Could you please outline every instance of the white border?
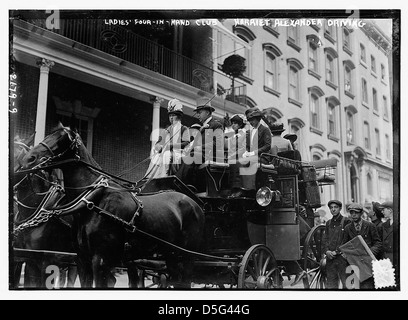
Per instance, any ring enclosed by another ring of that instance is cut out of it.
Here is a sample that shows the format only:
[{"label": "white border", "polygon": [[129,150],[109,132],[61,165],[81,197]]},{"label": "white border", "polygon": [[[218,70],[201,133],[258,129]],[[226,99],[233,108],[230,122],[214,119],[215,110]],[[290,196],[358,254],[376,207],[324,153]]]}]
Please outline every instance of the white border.
[{"label": "white border", "polygon": [[[5,300],[26,300],[39,299],[56,300],[65,299],[88,300],[164,300],[188,300],[290,300],[305,299],[322,300],[343,299],[366,300],[379,300],[404,299],[407,295],[407,272],[408,268],[407,259],[407,237],[408,231],[407,224],[406,185],[404,181],[406,176],[407,150],[406,146],[407,126],[401,121],[400,142],[401,168],[401,183],[400,188],[401,202],[400,217],[401,227],[400,236],[401,266],[401,291],[397,292],[372,291],[368,292],[342,291],[324,291],[318,292],[306,291],[287,291],[269,292],[221,291],[212,290],[206,291],[143,291],[117,290],[101,291],[95,290],[55,291],[14,291],[8,290],[8,238],[8,158],[4,155],[0,169],[0,178],[3,183],[0,202],[3,208],[0,223],[3,239],[0,244],[0,250],[3,263],[0,264],[0,299]],[[226,0],[222,3],[218,0],[208,0],[200,2],[188,0],[178,0],[176,4],[169,1],[154,1],[138,2],[137,7],[129,1],[114,1],[109,6],[103,5],[101,1],[93,3],[75,0],[67,1],[36,1],[34,6],[32,1],[24,0],[17,0],[12,3],[13,7],[6,7],[1,12],[1,20],[4,24],[1,30],[4,44],[8,42],[8,10],[17,9],[96,9],[150,9],[154,10],[177,9],[202,9],[211,10],[234,9],[263,10],[267,9],[276,10],[283,9],[296,10],[331,9],[336,10],[375,9],[401,9],[401,32],[402,36],[400,52],[408,52],[405,26],[407,19],[407,12],[400,1],[391,0],[387,1],[367,1],[363,3],[356,1],[343,1],[339,4],[322,1],[284,1],[279,2],[238,0],[234,0],[235,7],[228,6]],[[0,142],[2,146],[8,146],[8,99],[5,93],[8,88],[8,46],[3,46],[2,59],[4,70],[2,78],[4,100],[2,109]],[[408,72],[401,72],[401,109],[400,119],[407,119],[406,109],[407,103],[406,98],[403,94],[406,83],[405,79]],[[401,54],[401,70],[407,70],[405,60]]]}]

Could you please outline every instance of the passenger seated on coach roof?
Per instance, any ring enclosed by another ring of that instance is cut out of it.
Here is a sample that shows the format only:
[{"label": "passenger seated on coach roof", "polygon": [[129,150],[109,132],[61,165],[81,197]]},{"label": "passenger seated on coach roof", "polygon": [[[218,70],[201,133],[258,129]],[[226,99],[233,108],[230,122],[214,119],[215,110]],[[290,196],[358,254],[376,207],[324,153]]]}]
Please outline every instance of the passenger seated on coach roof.
[{"label": "passenger seated on coach roof", "polygon": [[284,125],[281,123],[273,123],[270,128],[271,130],[272,135],[271,142],[271,153],[276,156],[278,152],[290,151],[294,149],[293,148],[291,142],[287,139],[283,138],[281,135],[284,130],[285,132]]},{"label": "passenger seated on coach roof", "polygon": [[223,124],[219,121],[213,118],[212,114],[215,110],[208,99],[204,98],[199,98],[197,101],[197,108],[194,110],[196,118],[200,121],[201,125],[200,131],[201,137],[197,142],[193,149],[194,155],[193,159],[187,159],[185,158],[179,170],[176,174],[177,177],[186,184],[196,186],[201,182],[204,181],[204,177],[199,178],[199,174],[196,174],[192,171],[197,171],[199,166],[207,161],[224,162],[224,150],[219,148],[223,146]]},{"label": "passenger seated on coach roof", "polygon": [[238,192],[242,185],[241,177],[239,172],[241,166],[239,162],[246,150],[246,132],[245,128],[246,124],[246,117],[242,114],[234,114],[230,119],[231,127],[232,131],[226,132],[225,135],[225,142],[224,147],[227,152],[227,162],[229,165],[229,174],[228,185],[230,186],[232,194]]},{"label": "passenger seated on coach roof", "polygon": [[232,193],[230,197],[233,198],[241,197],[245,194],[255,194],[256,190],[256,174],[259,161],[263,162],[264,160],[258,158],[264,153],[270,153],[271,145],[271,132],[269,128],[261,124],[262,112],[257,108],[251,108],[246,111],[246,117],[251,126],[250,130],[246,132],[246,150],[243,154],[241,163],[240,172],[242,184],[242,188]]},{"label": "passenger seated on coach roof", "polygon": [[170,124],[166,129],[162,131],[158,140],[155,144],[150,164],[147,171],[146,176],[148,178],[159,178],[174,175],[179,169],[181,165],[182,151],[189,143],[188,134],[188,128],[180,123],[184,114],[183,111],[183,106],[178,99],[173,99],[168,102],[168,116]]}]

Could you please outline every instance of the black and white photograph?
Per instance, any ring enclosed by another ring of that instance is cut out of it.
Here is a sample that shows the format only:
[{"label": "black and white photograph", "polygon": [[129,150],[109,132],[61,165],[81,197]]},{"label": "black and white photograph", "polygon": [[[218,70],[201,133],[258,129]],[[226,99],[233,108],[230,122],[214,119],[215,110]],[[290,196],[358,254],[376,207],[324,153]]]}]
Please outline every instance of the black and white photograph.
[{"label": "black and white photograph", "polygon": [[[332,9],[284,9],[271,7],[267,9],[15,9],[8,9],[8,200],[7,230],[8,290],[11,294],[64,292],[74,294],[100,292],[170,296],[174,294],[221,294],[228,300],[236,293],[297,295],[337,294],[401,292],[401,200],[400,59],[401,13],[400,8],[376,9],[340,8]],[[178,310],[167,306],[159,313],[172,314]],[[210,306],[201,312],[223,311]],[[245,314],[245,306],[235,311]]]}]

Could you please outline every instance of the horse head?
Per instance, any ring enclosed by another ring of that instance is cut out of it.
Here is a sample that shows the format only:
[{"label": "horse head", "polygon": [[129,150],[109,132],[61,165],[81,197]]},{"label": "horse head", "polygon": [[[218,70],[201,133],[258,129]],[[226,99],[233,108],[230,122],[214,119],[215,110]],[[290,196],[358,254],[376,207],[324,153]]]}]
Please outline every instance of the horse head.
[{"label": "horse head", "polygon": [[42,142],[35,146],[25,155],[21,161],[22,166],[24,169],[28,169],[43,165],[56,160],[63,160],[73,158],[78,158],[79,146],[83,144],[79,135],[68,127],[64,127],[60,122],[52,133],[46,137]]}]

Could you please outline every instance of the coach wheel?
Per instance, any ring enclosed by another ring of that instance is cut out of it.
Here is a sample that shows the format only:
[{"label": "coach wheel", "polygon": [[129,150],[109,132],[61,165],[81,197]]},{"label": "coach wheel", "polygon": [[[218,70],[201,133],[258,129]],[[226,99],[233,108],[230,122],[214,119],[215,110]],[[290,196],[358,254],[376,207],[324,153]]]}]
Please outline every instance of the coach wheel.
[{"label": "coach wheel", "polygon": [[324,246],[325,225],[316,226],[310,230],[305,240],[302,257],[303,259],[303,268],[307,274],[303,279],[304,287],[307,289],[321,289],[325,288],[326,280],[326,275],[324,254],[323,250]]},{"label": "coach wheel", "polygon": [[279,287],[281,282],[280,271],[276,260],[271,250],[267,247],[261,244],[257,244],[248,249],[244,256],[240,266],[238,277],[238,289],[271,289]]}]

